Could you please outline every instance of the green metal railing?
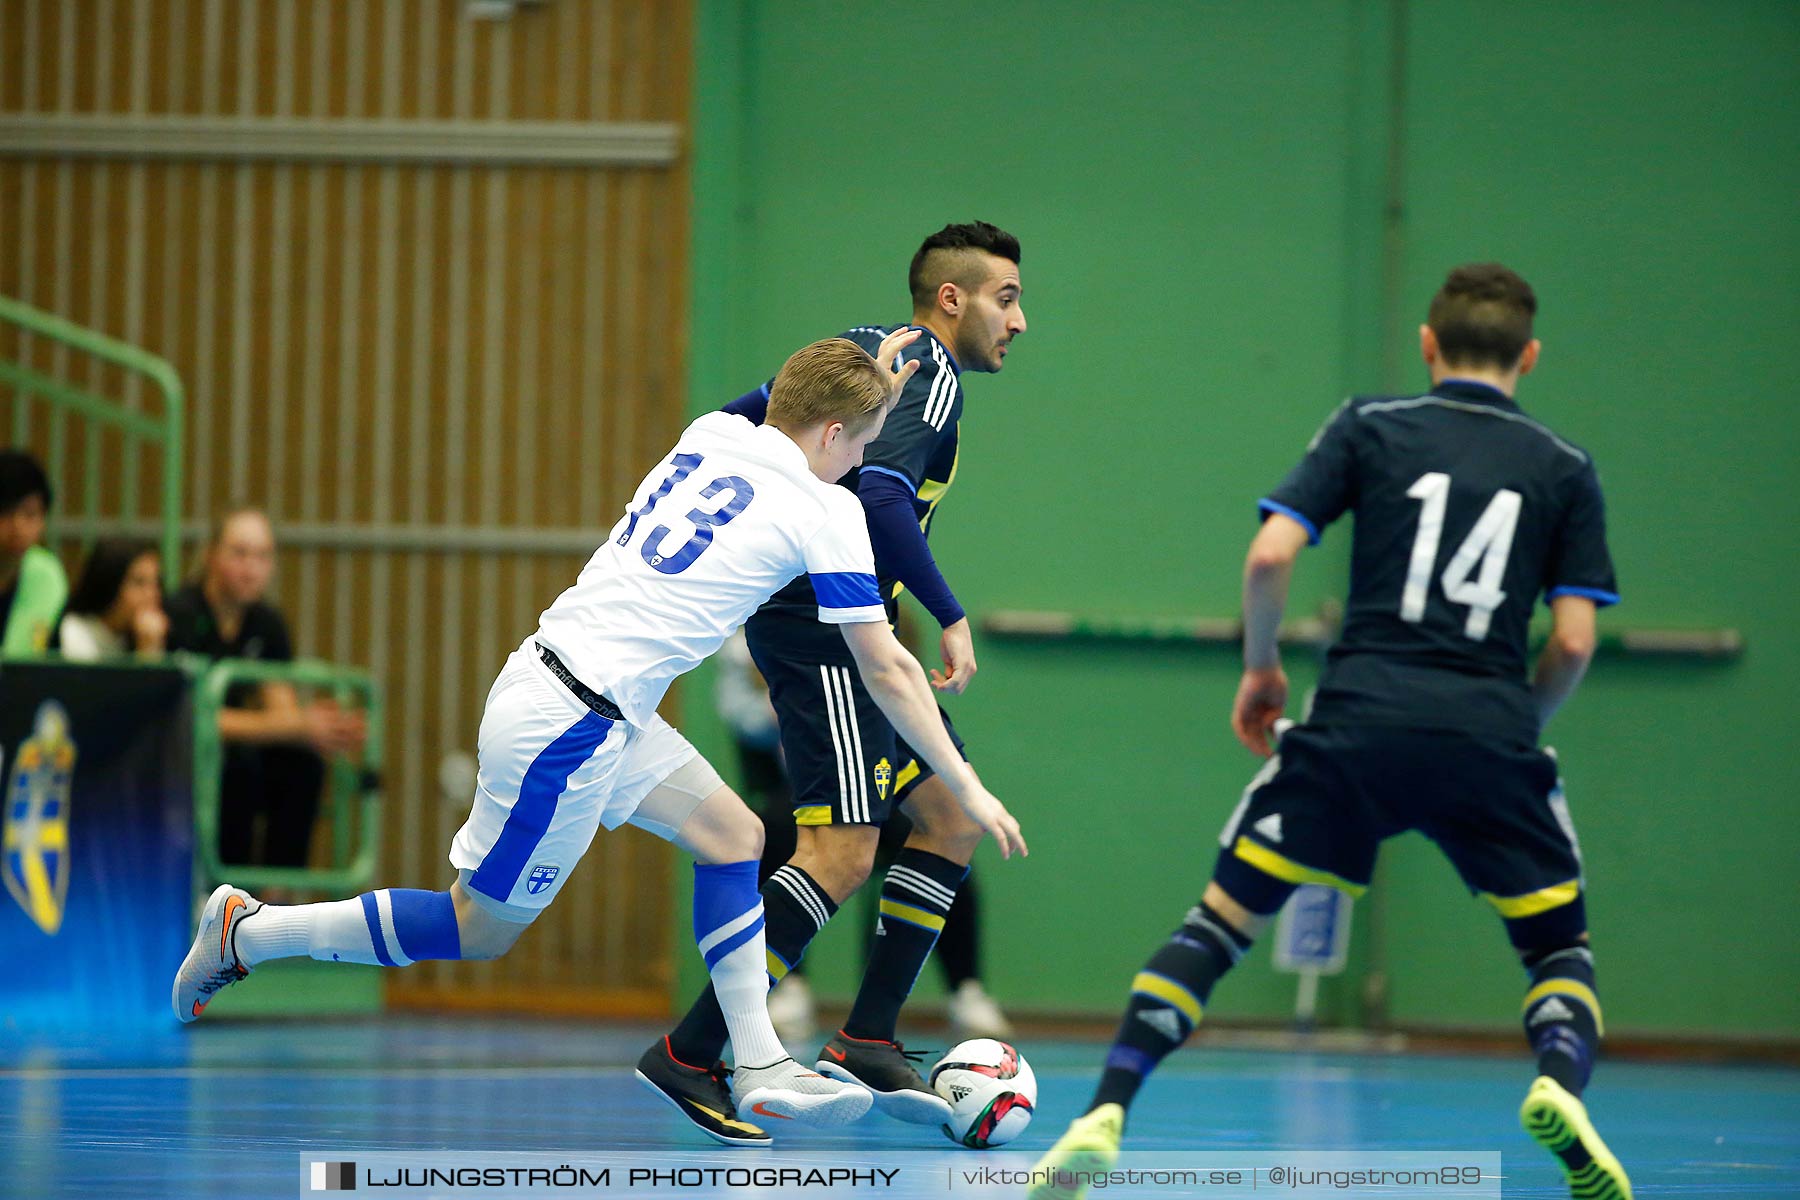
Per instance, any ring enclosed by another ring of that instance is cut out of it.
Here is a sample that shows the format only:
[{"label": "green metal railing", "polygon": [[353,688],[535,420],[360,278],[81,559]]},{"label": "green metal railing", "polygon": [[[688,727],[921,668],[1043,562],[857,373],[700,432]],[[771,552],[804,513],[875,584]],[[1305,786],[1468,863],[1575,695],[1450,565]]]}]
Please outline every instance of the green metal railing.
[{"label": "green metal railing", "polygon": [[[249,660],[222,660],[202,674],[194,689],[194,803],[197,873],[206,884],[226,880],[245,887],[291,887],[343,893],[361,891],[374,878],[379,848],[382,699],[379,688],[367,673],[310,660],[276,663]],[[241,683],[284,683],[332,696],[342,705],[356,704],[367,713],[368,735],[360,763],[341,758],[331,761],[328,800],[333,833],[332,865],[324,868],[252,866],[222,863],[218,842],[225,747],[219,731],[219,718],[229,688]]]},{"label": "green metal railing", "polygon": [[[213,665],[184,654],[170,657],[193,676],[195,717],[194,804],[197,840],[196,873],[216,881],[228,865],[219,861],[218,828],[224,753],[218,718],[227,691],[233,684],[279,682],[330,694],[343,703],[359,702],[368,712],[369,734],[360,764],[340,759],[330,764],[329,814],[333,827],[333,861],[328,868],[229,866],[232,882],[253,886],[286,886],[338,891],[358,890],[373,878],[379,844],[380,692],[367,674],[318,662],[272,663],[230,659]],[[172,592],[180,583],[185,391],[176,370],[165,360],[141,348],[1,295],[0,318],[27,335],[56,343],[143,377],[162,395],[161,414],[144,413],[74,382],[43,374],[22,361],[0,358],[0,382],[17,391],[11,441],[22,446],[29,441],[30,415],[25,400],[33,397],[100,427],[116,428],[125,438],[121,475],[123,505],[139,503],[144,446],[160,448],[163,466],[159,501],[160,547],[165,586]],[[100,518],[103,472],[91,457],[81,485],[85,518]],[[49,465],[56,474],[66,457],[67,430],[60,419],[50,423]],[[52,534],[58,522],[53,510]]]},{"label": "green metal railing", "polygon": [[[1235,650],[1242,642],[1242,623],[1235,618],[1131,616],[1050,611],[999,610],[981,617],[982,631],[990,636],[1035,641],[1078,641],[1129,644],[1212,646]],[[1739,630],[1728,628],[1696,629],[1630,629],[1602,631],[1596,648],[1602,653],[1654,658],[1728,662],[1742,657],[1746,642]],[[1299,618],[1283,625],[1279,633],[1280,645],[1324,652],[1336,638],[1342,611],[1334,604],[1326,606],[1317,616]],[[1542,644],[1541,635],[1532,644]]]},{"label": "green metal railing", "polygon": [[[141,348],[110,337],[9,297],[0,296],[0,318],[33,336],[57,342],[147,378],[163,396],[161,415],[141,413],[95,392],[43,374],[18,361],[0,359],[0,380],[25,397],[34,395],[96,423],[121,430],[126,440],[122,474],[122,495],[129,506],[140,496],[140,442],[158,445],[163,456],[160,514],[162,528],[160,543],[165,586],[172,591],[179,583],[181,499],[183,460],[184,391],[178,374],[167,361]],[[102,470],[88,469],[82,486],[87,516],[99,517]],[[60,421],[51,424],[50,458],[53,468],[64,460],[67,433]],[[30,420],[24,402],[15,406],[12,442],[25,444]]]}]

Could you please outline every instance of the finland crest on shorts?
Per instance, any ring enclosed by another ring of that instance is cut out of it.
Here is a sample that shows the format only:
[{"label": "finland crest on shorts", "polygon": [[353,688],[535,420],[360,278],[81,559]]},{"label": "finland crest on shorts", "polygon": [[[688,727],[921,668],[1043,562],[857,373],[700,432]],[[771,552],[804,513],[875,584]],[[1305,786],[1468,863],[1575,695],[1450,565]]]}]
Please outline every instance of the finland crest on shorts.
[{"label": "finland crest on shorts", "polygon": [[527,879],[527,892],[535,895],[543,892],[551,885],[560,873],[560,865],[539,865],[533,867]]}]

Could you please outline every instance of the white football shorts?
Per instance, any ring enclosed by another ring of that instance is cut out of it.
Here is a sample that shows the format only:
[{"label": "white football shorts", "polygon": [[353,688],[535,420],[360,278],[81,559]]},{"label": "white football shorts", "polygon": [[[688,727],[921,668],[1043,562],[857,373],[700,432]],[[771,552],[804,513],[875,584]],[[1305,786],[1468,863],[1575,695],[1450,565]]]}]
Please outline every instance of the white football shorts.
[{"label": "white football shorts", "polygon": [[723,782],[682,734],[658,716],[645,729],[603,717],[578,700],[538,658],[536,642],[528,639],[507,661],[489,693],[479,733],[476,789],[470,814],[454,839],[449,856],[471,898],[495,915],[516,922],[530,921],[553,900],[603,824],[609,830],[629,822],[669,840],[694,808]]}]

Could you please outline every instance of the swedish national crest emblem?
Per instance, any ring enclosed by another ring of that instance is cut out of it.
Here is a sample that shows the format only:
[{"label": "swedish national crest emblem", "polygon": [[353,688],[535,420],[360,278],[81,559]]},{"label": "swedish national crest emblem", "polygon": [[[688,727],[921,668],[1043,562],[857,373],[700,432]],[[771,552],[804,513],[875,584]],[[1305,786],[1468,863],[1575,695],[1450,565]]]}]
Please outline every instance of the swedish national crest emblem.
[{"label": "swedish national crest emblem", "polygon": [[892,780],[893,772],[888,759],[884,757],[876,765],[873,770],[873,776],[877,789],[879,798],[885,800]]},{"label": "swedish national crest emblem", "polygon": [[69,816],[76,747],[70,737],[67,711],[53,701],[46,701],[37,709],[32,735],[20,745],[5,786],[5,814],[3,838],[3,871],[7,892],[45,933],[54,936],[61,927],[69,878]]}]

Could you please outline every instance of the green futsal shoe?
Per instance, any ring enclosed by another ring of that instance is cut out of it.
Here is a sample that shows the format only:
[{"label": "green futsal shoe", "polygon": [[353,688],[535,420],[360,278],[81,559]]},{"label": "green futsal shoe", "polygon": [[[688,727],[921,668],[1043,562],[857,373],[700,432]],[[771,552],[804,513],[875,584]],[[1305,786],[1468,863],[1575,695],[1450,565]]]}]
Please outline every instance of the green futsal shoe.
[{"label": "green futsal shoe", "polygon": [[1624,1169],[1596,1132],[1581,1100],[1546,1075],[1535,1079],[1521,1108],[1520,1117],[1525,1131],[1555,1156],[1562,1167],[1574,1200],[1632,1200],[1632,1188]]},{"label": "green futsal shoe", "polygon": [[1123,1107],[1117,1104],[1103,1104],[1075,1121],[1032,1169],[1032,1185],[1028,1195],[1029,1200],[1079,1200],[1087,1194],[1091,1177],[1112,1167],[1118,1158],[1125,1115]]}]

